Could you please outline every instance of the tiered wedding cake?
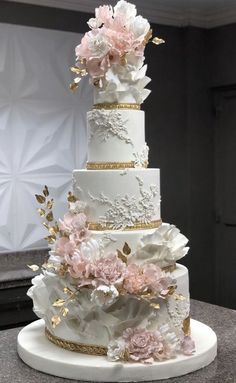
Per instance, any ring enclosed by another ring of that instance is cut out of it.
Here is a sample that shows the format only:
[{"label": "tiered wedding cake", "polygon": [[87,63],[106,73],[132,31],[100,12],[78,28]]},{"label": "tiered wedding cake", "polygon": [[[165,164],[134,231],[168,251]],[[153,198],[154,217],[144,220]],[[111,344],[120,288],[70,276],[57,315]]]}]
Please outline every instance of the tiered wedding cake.
[{"label": "tiered wedding cake", "polygon": [[[47,187],[36,197],[42,205],[38,212],[48,220],[46,226],[49,231],[48,239],[52,244],[49,260],[42,268],[43,272],[33,279],[33,286],[28,293],[33,299],[35,313],[45,321],[45,331],[47,338],[61,348],[91,355],[105,355],[111,366],[120,361],[124,365],[139,363],[161,365],[168,360],[176,361],[182,354],[184,359],[193,358],[197,351],[191,337],[189,303],[189,285],[187,268],[175,263],[188,253],[187,240],[174,225],[162,223],[160,209],[160,188],[159,169],[148,169],[148,147],[145,141],[144,113],[139,106],[150,93],[145,87],[150,80],[146,75],[146,65],[143,65],[145,45],[150,41],[161,43],[161,39],[153,38],[148,21],[137,14],[135,6],[122,0],[115,7],[103,6],[96,9],[96,17],[88,21],[91,31],[86,33],[76,50],[77,66],[71,69],[78,75],[70,88],[76,88],[81,78],[88,73],[94,88],[94,108],[87,113],[88,139],[88,156],[87,169],[73,171],[73,193],[68,194],[69,210],[58,224],[52,221],[52,206]],[[128,375],[116,376],[116,380],[132,380]],[[187,372],[180,368],[176,375]],[[146,376],[150,380],[159,376]]]}]

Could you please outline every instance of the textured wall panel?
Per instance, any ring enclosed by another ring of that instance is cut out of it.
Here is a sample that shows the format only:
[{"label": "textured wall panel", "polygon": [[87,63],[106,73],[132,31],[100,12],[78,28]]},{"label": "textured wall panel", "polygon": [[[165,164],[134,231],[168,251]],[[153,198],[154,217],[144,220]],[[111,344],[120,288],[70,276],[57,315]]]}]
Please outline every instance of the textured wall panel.
[{"label": "textured wall panel", "polygon": [[86,112],[92,102],[91,91],[85,79],[76,95],[70,93],[68,86],[72,78],[68,68],[74,64],[74,48],[82,36],[74,33],[48,30],[14,25],[0,24],[0,169],[0,252],[17,251],[42,247],[48,245],[42,238],[47,234],[41,225],[41,221],[36,212],[37,205],[34,197],[34,193],[40,193],[44,184],[48,185],[51,194],[56,200],[54,212],[57,217],[62,214],[66,207],[66,195],[71,186],[71,173],[74,168],[82,167],[86,160]]}]

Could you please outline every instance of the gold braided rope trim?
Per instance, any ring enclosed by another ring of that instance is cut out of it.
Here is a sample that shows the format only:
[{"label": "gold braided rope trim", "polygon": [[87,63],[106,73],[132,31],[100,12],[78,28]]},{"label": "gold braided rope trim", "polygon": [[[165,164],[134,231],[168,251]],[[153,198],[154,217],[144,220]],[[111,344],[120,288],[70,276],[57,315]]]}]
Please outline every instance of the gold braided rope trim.
[{"label": "gold braided rope trim", "polygon": [[184,318],[182,329],[184,333],[185,336],[189,336],[191,335],[190,322],[190,316],[188,316],[185,320]]},{"label": "gold braided rope trim", "polygon": [[176,262],[175,264],[163,267],[162,270],[165,272],[172,272],[176,270]]},{"label": "gold braided rope trim", "polygon": [[[157,228],[162,224],[162,220],[161,219],[159,220],[152,221],[148,223],[135,223],[135,224],[131,226],[127,226],[123,228],[122,227],[122,231],[140,230],[145,229],[152,229]],[[114,229],[114,224],[104,223],[93,222],[89,222],[88,226],[89,230],[101,231],[108,230],[113,230],[120,231],[120,229]]]},{"label": "gold braided rope trim", "polygon": [[93,109],[127,109],[136,110],[140,110],[140,104],[132,103],[98,103],[93,106]]},{"label": "gold braided rope trim", "polygon": [[49,328],[45,328],[45,334],[49,341],[50,341],[56,345],[67,350],[81,353],[85,354],[103,356],[103,355],[107,355],[107,347],[103,346],[93,345],[89,345],[65,340],[65,339],[58,337],[52,334],[48,329]]},{"label": "gold braided rope trim", "polygon": [[[135,162],[133,161],[129,161],[131,162],[87,162],[86,167],[89,170],[97,170],[118,169],[135,168]],[[147,160],[143,165],[142,167],[145,168],[147,168],[148,164]]]}]

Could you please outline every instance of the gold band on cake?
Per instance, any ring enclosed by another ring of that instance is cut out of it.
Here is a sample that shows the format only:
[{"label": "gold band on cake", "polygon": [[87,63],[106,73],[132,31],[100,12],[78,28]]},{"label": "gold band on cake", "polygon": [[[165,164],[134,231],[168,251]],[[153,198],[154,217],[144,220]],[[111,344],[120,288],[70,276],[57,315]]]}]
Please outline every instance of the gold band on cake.
[{"label": "gold band on cake", "polygon": [[174,264],[163,267],[162,270],[165,272],[172,272],[176,270],[176,263],[174,263]]},{"label": "gold band on cake", "polygon": [[67,350],[81,353],[85,354],[103,356],[103,355],[107,355],[107,347],[103,346],[95,345],[91,345],[69,341],[54,335],[47,329],[49,328],[45,328],[45,334],[49,341],[62,348]]},{"label": "gold band on cake", "polygon": [[[86,167],[89,170],[101,170],[114,169],[118,169],[135,168],[135,162],[133,161],[129,161],[131,162],[87,162]],[[145,168],[147,168],[148,164],[147,160],[142,167]]]},{"label": "gold band on cake", "polygon": [[127,109],[136,110],[140,110],[141,107],[140,104],[134,103],[98,103],[93,106],[93,109]]},{"label": "gold band on cake", "polygon": [[[150,229],[158,228],[162,224],[162,220],[161,219],[159,220],[152,221],[148,223],[135,223],[131,226],[127,226],[123,228],[122,229],[122,230],[127,231],[135,230]],[[112,230],[116,230],[118,229],[114,229],[114,224],[109,223],[89,222],[88,225],[89,230],[99,231]]]}]

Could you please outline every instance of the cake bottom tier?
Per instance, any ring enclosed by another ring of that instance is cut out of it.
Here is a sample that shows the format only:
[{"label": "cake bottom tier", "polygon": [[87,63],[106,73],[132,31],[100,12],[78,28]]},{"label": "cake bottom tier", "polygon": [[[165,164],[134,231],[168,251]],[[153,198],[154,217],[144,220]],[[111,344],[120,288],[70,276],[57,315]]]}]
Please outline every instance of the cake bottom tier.
[{"label": "cake bottom tier", "polygon": [[60,323],[55,326],[55,321],[51,319],[58,316],[59,307],[54,307],[54,302],[65,299],[65,288],[68,288],[68,280],[50,272],[46,272],[36,277],[36,281],[30,291],[30,295],[34,302],[34,311],[39,317],[44,319],[48,332],[51,336],[61,338],[68,342],[75,342],[84,345],[92,345],[106,348],[111,340],[119,337],[128,328],[144,327],[151,331],[155,331],[163,326],[168,325],[169,330],[178,337],[189,334],[189,287],[188,270],[184,265],[177,264],[176,269],[171,273],[171,277],[175,279],[177,286],[176,293],[167,299],[160,300],[160,307],[155,310],[150,306],[150,302],[138,299],[135,297],[123,295],[117,301],[107,308],[100,307],[91,301],[91,290],[85,288],[78,298],[78,300],[72,300],[67,304],[68,312],[66,316],[61,315]]}]

